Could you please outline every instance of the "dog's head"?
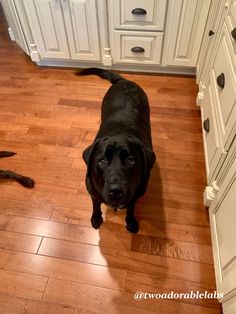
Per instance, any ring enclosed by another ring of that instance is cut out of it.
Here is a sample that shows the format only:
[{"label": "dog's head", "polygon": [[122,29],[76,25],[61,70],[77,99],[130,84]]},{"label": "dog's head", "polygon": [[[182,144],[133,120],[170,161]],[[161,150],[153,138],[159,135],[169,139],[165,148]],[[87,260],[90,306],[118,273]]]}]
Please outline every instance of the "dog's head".
[{"label": "dog's head", "polygon": [[98,139],[83,152],[83,158],[87,165],[87,180],[89,180],[91,194],[98,195],[101,201],[114,208],[125,208],[127,204],[141,196],[145,191],[151,168],[155,160],[155,154],[144,146],[142,142],[132,137],[125,136],[121,137],[115,136]]}]

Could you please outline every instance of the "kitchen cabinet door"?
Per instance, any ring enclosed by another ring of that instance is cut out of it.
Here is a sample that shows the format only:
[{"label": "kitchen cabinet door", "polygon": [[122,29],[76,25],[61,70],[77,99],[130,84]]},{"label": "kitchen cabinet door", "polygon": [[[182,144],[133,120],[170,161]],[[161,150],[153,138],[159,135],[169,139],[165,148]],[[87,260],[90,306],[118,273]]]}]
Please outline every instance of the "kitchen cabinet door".
[{"label": "kitchen cabinet door", "polygon": [[61,3],[61,1],[57,0],[24,0],[25,5],[29,21],[40,58],[44,59],[48,58],[65,59],[70,59],[69,47],[68,47],[66,31],[64,21]]},{"label": "kitchen cabinet door", "polygon": [[70,0],[66,1],[62,1],[62,5],[65,21],[68,39],[71,55],[71,59],[85,61],[100,61],[100,52],[99,41],[98,26],[96,4],[96,0]]}]

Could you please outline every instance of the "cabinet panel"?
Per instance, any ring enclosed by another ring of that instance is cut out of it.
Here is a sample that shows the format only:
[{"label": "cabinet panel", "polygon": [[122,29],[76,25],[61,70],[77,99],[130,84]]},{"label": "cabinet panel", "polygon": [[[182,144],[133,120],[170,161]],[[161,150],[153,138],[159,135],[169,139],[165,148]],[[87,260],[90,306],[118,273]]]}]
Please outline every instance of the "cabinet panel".
[{"label": "cabinet panel", "polygon": [[231,33],[232,31],[236,29],[236,0],[233,0],[232,4],[229,11],[228,15],[226,19],[227,26],[231,36],[230,37],[232,44],[234,48],[235,54],[236,52],[236,39],[234,38],[236,35],[232,36]]},{"label": "cabinet panel", "polygon": [[[113,11],[114,28],[118,29],[147,30],[156,30],[160,31],[164,29],[165,14],[166,8],[166,0],[112,0],[111,12]],[[141,9],[143,14],[135,14],[135,9]]]},{"label": "cabinet panel", "polygon": [[225,5],[224,1],[212,1],[209,14],[207,19],[207,23],[204,35],[202,42],[200,51],[197,63],[197,81],[200,87],[205,87],[209,78],[209,69],[212,67],[216,51],[216,48],[218,44],[219,37],[218,35],[221,31],[223,27],[224,18],[226,14],[227,10],[227,4]]},{"label": "cabinet panel", "polygon": [[218,241],[220,249],[220,254],[221,264],[223,269],[231,262],[232,262],[234,257],[236,257],[236,248],[235,244],[236,234],[236,230],[235,226],[236,222],[236,212],[234,206],[231,206],[234,204],[236,195],[236,182],[234,181],[229,192],[225,196],[223,200],[215,214],[215,218],[218,237]]},{"label": "cabinet panel", "polygon": [[69,59],[70,57],[65,28],[61,5],[60,1],[56,0],[24,0],[25,5],[28,12],[28,16],[30,24],[34,34],[34,38],[36,42],[41,58],[48,58]]},{"label": "cabinet panel", "polygon": [[[213,77],[214,87],[215,93],[217,97],[217,102],[216,102],[218,111],[217,113],[219,117],[219,128],[221,132],[222,141],[225,149],[228,150],[231,144],[232,140],[234,136],[234,132],[236,124],[235,122],[236,110],[236,82],[233,63],[231,59],[231,55],[233,55],[233,51],[227,31],[226,27],[224,26],[216,56],[214,61],[213,70]],[[225,84],[221,85],[221,80]]]},{"label": "cabinet panel", "polygon": [[114,61],[124,63],[153,64],[159,64],[161,55],[162,39],[163,35],[162,33],[146,32],[122,32],[114,31],[113,36],[115,45],[114,54]]},{"label": "cabinet panel", "polygon": [[17,11],[17,10],[15,6],[15,2],[18,3],[18,0],[16,1],[10,0],[2,0],[2,6],[4,10],[4,12],[7,18],[8,23],[12,30],[14,35],[14,38],[16,42],[25,53],[29,55],[29,50],[27,44],[21,25]]},{"label": "cabinet panel", "polygon": [[209,84],[207,88],[201,109],[202,120],[203,122],[203,130],[204,150],[205,154],[206,168],[208,183],[210,183],[212,177],[215,172],[217,167],[219,167],[220,163],[224,159],[225,153],[222,148],[220,142],[217,123],[215,109],[214,104],[215,102],[212,90],[211,84]]},{"label": "cabinet panel", "polygon": [[65,18],[67,32],[71,55],[71,58],[77,60],[88,60],[99,61],[100,59],[99,37],[98,30],[96,10],[96,4],[95,0],[71,0],[67,1],[62,1],[62,5]]},{"label": "cabinet panel", "polygon": [[234,158],[234,161],[224,180],[216,197],[210,208],[210,216],[213,246],[214,259],[217,279],[217,284],[218,292],[223,293],[225,298],[228,294],[235,295],[236,277],[236,247],[235,245],[236,231],[235,227],[236,223],[236,212],[235,208],[236,198],[236,161]]},{"label": "cabinet panel", "polygon": [[176,1],[170,0],[167,19],[165,47],[163,58],[164,65],[189,66],[196,66],[196,63],[202,39],[202,37],[211,0],[180,0]]}]

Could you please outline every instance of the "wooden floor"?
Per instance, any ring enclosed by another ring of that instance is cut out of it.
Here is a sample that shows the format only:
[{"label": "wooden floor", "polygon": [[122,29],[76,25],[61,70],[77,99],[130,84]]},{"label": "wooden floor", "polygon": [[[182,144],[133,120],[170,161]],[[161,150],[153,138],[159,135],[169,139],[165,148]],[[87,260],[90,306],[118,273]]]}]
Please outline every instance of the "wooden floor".
[{"label": "wooden floor", "polygon": [[81,156],[82,152],[93,140],[99,125],[101,101],[110,84],[96,77],[74,77],[74,70],[39,68],[13,43],[9,41],[5,23],[1,14],[0,36],[0,149],[18,152],[14,157],[0,159],[1,169],[9,169],[34,178],[36,184],[33,190],[24,188],[14,182],[0,181],[0,313],[64,313],[146,313],[217,314],[222,312],[216,299],[151,299],[136,301],[133,294],[138,291],[157,293],[187,293],[191,291],[215,291],[215,284],[208,214],[203,204],[202,196],[206,181],[199,109],[195,105],[196,92],[195,78],[153,75],[123,74],[127,78],[133,80],[144,88],[150,100],[153,139],[157,162],[152,172],[148,192],[137,204],[136,215],[140,223],[140,232],[133,236],[125,230],[124,211],[115,212],[103,205],[105,222],[97,232],[90,226],[91,202],[85,188],[84,180],[86,168]]}]

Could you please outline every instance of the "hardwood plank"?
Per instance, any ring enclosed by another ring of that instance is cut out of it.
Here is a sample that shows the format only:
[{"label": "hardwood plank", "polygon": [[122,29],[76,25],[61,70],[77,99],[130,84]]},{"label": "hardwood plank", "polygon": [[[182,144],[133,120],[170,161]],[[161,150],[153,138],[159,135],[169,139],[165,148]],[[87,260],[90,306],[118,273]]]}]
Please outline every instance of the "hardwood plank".
[{"label": "hardwood plank", "polygon": [[0,268],[3,268],[11,257],[12,255],[12,251],[8,250],[4,250],[0,248]]},{"label": "hardwood plank", "polygon": [[5,293],[14,296],[19,296],[37,299],[41,300],[47,283],[48,278],[40,276],[32,275],[19,272],[10,271],[6,270],[0,269],[0,291],[1,293]]},{"label": "hardwood plank", "polygon": [[11,199],[9,199],[4,196],[1,197],[0,210],[0,218],[1,220],[2,214],[19,215],[34,218],[45,219],[49,220],[52,214],[53,210],[53,206],[49,202],[33,203],[29,200],[25,201],[19,201]]},{"label": "hardwood plank", "polygon": [[[104,246],[116,248],[121,248],[130,249],[131,243],[132,235],[126,231],[124,231],[125,227],[120,228],[119,226],[110,224],[103,224],[99,230],[96,230],[91,227],[70,224],[60,223],[50,221],[40,220],[17,216],[13,216],[8,223],[6,230],[16,232],[48,237],[56,238],[64,240],[68,240],[72,241]],[[114,230],[116,231],[114,235]]]},{"label": "hardwood plank", "polygon": [[157,237],[138,235],[136,235],[133,237],[131,250],[149,254],[165,256],[186,260],[189,260],[197,262],[208,263],[213,263],[213,259],[211,247],[210,245],[203,245],[194,243],[190,243],[182,241],[175,241],[171,239],[157,238]]},{"label": "hardwood plank", "polygon": [[31,253],[36,253],[39,247],[42,237],[35,236],[5,231],[0,231],[0,248],[3,249],[14,250],[26,252]]},{"label": "hardwood plank", "polygon": [[11,215],[7,214],[3,213],[5,214],[0,214],[0,230],[5,229],[11,218]]},{"label": "hardwood plank", "polygon": [[212,264],[203,264],[179,259],[175,259],[163,256],[146,254],[138,252],[102,247],[91,245],[60,240],[48,238],[44,238],[41,244],[38,254],[71,260],[100,265],[139,272],[144,272],[153,275],[177,279],[182,279],[186,281],[190,281],[208,284],[210,285],[214,280],[214,268]]},{"label": "hardwood plank", "polygon": [[91,211],[90,211],[89,206],[85,208],[89,210],[85,210],[81,209],[81,207],[77,208],[68,208],[58,207],[54,209],[51,217],[51,221],[67,223],[71,224],[75,224],[87,226],[91,226]]},{"label": "hardwood plank", "polygon": [[109,288],[116,290],[122,290],[124,289],[126,274],[126,270],[118,269],[112,267],[108,268],[102,266],[73,261],[54,258],[19,252],[13,252],[7,263],[4,265],[4,269],[17,272],[40,276],[49,277],[65,280],[73,280],[73,281],[85,284],[89,283],[91,285]]},{"label": "hardwood plank", "polygon": [[40,301],[33,300],[25,298],[16,297],[0,294],[1,313],[8,314],[23,314],[21,313],[34,314],[38,313],[47,314],[58,314],[56,313],[65,314],[74,314],[74,307],[68,305],[58,304]]},{"label": "hardwood plank", "polygon": [[[174,279],[170,277],[167,278],[163,275],[155,275],[141,272],[128,271],[127,274],[126,287],[126,291],[135,293],[137,291],[143,291],[149,293],[153,293],[168,294],[172,291],[175,293],[191,293],[191,291],[195,292],[199,291],[203,293],[206,291],[209,293],[214,293],[215,289],[215,285],[211,285],[182,280],[183,279]],[[183,300],[181,299],[176,299],[177,302],[181,302],[198,305],[220,309],[219,301],[215,299],[199,298],[187,298]]]},{"label": "hardwood plank", "polygon": [[144,300],[139,302],[134,300],[134,293],[122,292],[101,288],[89,286],[67,281],[62,281],[51,279],[49,282],[44,295],[44,300],[52,302],[58,302],[62,301],[72,305],[78,304],[84,306],[89,309],[104,313],[136,313],[138,314],[147,313],[184,314],[190,314],[188,313],[197,314],[201,313],[208,314],[216,314],[217,310],[216,309],[167,300]]}]

